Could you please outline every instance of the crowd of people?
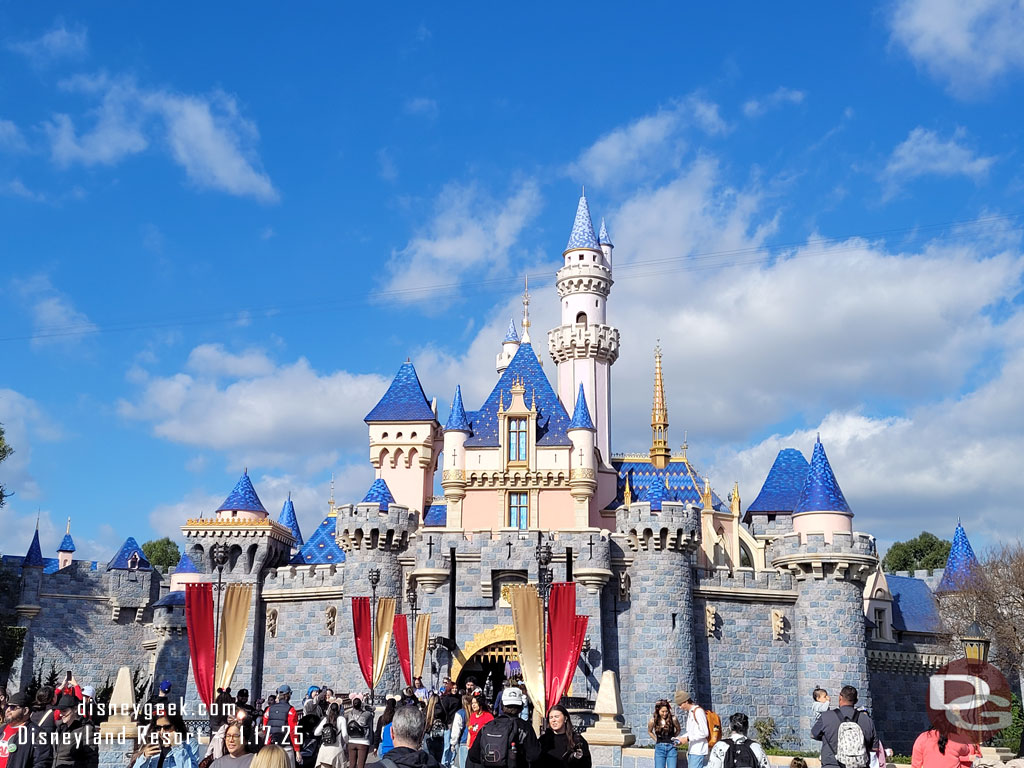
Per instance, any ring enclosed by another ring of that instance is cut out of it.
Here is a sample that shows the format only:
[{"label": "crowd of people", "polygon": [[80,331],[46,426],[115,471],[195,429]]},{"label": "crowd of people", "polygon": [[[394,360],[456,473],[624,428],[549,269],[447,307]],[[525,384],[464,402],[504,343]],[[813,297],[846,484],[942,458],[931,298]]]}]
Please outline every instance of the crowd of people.
[{"label": "crowd of people", "polygon": [[[382,708],[371,707],[366,693],[337,694],[327,686],[310,686],[300,701],[293,702],[293,691],[285,683],[269,696],[251,703],[248,690],[219,689],[210,713],[210,742],[204,751],[186,726],[181,700],[171,697],[172,684],[165,680],[138,714],[139,738],[127,768],[401,768],[593,768],[589,745],[567,709],[558,703],[548,711],[540,734],[533,729],[531,704],[523,686],[509,685],[491,697],[470,677],[462,688],[446,678],[438,690],[427,689],[418,677],[413,685],[386,699]],[[96,734],[104,714],[92,686],[80,686],[70,672],[61,686],[42,686],[33,697],[23,691],[10,696],[0,688],[0,768],[98,768],[100,741]],[[688,691],[679,690],[673,700],[656,701],[647,731],[654,746],[654,768],[675,768],[683,745],[688,768],[771,768],[765,748],[749,735],[749,717],[740,711],[727,717],[725,725],[714,711],[696,703]],[[827,691],[817,687],[812,693],[810,737],[820,742],[821,768],[887,768],[892,752],[884,748],[868,711],[858,706],[857,688],[844,686],[834,707]],[[913,748],[911,768],[969,768],[981,753],[975,745],[951,738],[950,729],[930,729],[918,735]],[[805,760],[796,756],[789,768],[807,768]]]}]

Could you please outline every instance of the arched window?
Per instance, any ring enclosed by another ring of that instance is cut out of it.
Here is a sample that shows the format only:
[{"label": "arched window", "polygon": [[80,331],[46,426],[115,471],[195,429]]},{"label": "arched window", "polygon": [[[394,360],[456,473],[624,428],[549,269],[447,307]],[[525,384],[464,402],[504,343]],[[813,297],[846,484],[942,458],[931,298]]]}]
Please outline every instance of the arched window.
[{"label": "arched window", "polygon": [[513,462],[523,462],[527,461],[527,419],[523,418],[508,419],[509,424],[508,431],[508,461]]},{"label": "arched window", "polygon": [[587,316],[585,312],[578,312],[576,318],[576,324],[581,324],[585,326],[587,325]]},{"label": "arched window", "polygon": [[744,543],[740,542],[740,568],[754,568],[754,562],[750,551]]}]

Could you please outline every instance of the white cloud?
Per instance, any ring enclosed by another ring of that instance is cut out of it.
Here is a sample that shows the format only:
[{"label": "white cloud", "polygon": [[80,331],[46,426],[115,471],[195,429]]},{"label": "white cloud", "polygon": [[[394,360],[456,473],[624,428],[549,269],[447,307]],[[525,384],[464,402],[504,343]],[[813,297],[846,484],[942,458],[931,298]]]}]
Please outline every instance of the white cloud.
[{"label": "white cloud", "polygon": [[803,103],[805,96],[805,92],[780,86],[776,91],[760,99],[750,99],[743,106],[744,115],[751,118],[760,116],[772,109],[789,104],[797,105]]},{"label": "white cloud", "polygon": [[398,178],[398,168],[390,151],[386,148],[382,148],[377,151],[378,169],[378,174],[384,181],[393,182]]},{"label": "white cloud", "polygon": [[493,276],[505,272],[509,254],[527,224],[536,216],[540,203],[540,192],[533,180],[522,183],[505,201],[494,200],[475,185],[448,184],[438,198],[434,217],[425,230],[411,239],[403,249],[394,252],[388,266],[390,275],[386,288],[388,301],[437,302],[437,291],[424,291],[423,286],[435,286],[440,282],[454,285],[468,272]]},{"label": "white cloud", "polygon": [[949,140],[944,140],[935,132],[919,126],[913,129],[905,140],[894,149],[881,176],[887,183],[886,197],[890,197],[897,191],[900,182],[927,175],[949,176],[964,175],[977,182],[987,175],[997,157],[991,156],[981,156],[961,142],[967,137],[964,129],[957,129]]},{"label": "white cloud", "polygon": [[65,344],[77,342],[84,336],[95,332],[99,329],[85,314],[76,308],[69,297],[54,287],[48,277],[40,274],[26,279],[16,279],[13,283],[28,304],[33,323],[31,344],[37,348],[57,344]]},{"label": "white cloud", "polygon": [[422,116],[429,120],[436,119],[439,113],[439,106],[437,101],[433,99],[424,97],[416,97],[406,101],[404,106],[405,112],[411,115]]},{"label": "white cloud", "polygon": [[101,102],[89,114],[93,124],[91,129],[80,134],[68,114],[57,114],[44,126],[50,138],[52,160],[62,168],[78,163],[88,166],[100,164],[112,165],[147,149],[158,137],[197,188],[217,190],[266,202],[277,202],[279,196],[269,177],[260,167],[254,147],[258,139],[258,132],[253,122],[244,118],[234,97],[219,91],[203,96],[140,87],[131,78],[115,78],[99,75],[74,77],[61,83],[65,90],[98,96]]},{"label": "white cloud", "polygon": [[37,402],[11,389],[0,389],[0,421],[5,433],[5,441],[14,450],[0,465],[0,481],[8,493],[14,495],[7,504],[38,500],[42,494],[40,488],[30,469],[34,442],[54,442],[63,438],[62,429],[45,412]]},{"label": "white cloud", "polygon": [[8,49],[27,57],[36,66],[44,66],[64,58],[77,58],[84,55],[88,48],[88,35],[85,27],[78,25],[69,26],[62,20],[58,20],[54,27],[36,39],[8,44]]},{"label": "white cloud", "polygon": [[186,363],[186,368],[201,376],[207,376],[213,378],[225,377],[240,378],[249,378],[268,375],[272,372],[275,366],[263,351],[252,349],[238,354],[230,353],[220,344],[204,344],[193,348]]},{"label": "white cloud", "polygon": [[41,193],[36,192],[30,189],[17,177],[0,185],[0,192],[6,195],[11,196],[18,197],[35,202],[45,202],[47,198]]},{"label": "white cloud", "polygon": [[727,133],[732,129],[719,114],[719,106],[715,103],[692,94],[683,103],[684,112],[688,114],[693,123],[710,135],[718,135]]},{"label": "white cloud", "polygon": [[896,0],[890,18],[893,41],[906,49],[912,60],[936,78],[946,82],[951,92],[962,98],[975,98],[1000,77],[1024,68],[1024,9],[1019,0]]},{"label": "white cloud", "polygon": [[4,119],[0,119],[0,151],[13,152],[20,152],[27,149],[27,145],[18,127],[14,122]]}]

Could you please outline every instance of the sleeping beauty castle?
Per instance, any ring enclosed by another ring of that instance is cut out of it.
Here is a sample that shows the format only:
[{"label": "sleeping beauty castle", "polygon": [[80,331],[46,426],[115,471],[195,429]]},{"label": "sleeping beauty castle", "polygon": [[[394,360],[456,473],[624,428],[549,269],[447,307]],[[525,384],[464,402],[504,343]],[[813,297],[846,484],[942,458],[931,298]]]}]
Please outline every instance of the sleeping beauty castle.
[{"label": "sleeping beauty castle", "polygon": [[[549,545],[552,580],[576,582],[576,613],[588,617],[588,629],[568,693],[575,710],[589,710],[606,669],[618,676],[625,727],[643,744],[652,703],[682,688],[716,711],[774,718],[777,741],[793,747],[808,740],[812,689],[855,685],[878,723],[886,723],[886,744],[904,752],[926,723],[927,677],[956,653],[941,619],[941,598],[976,561],[960,525],[946,571],[883,574],[872,535],[860,531],[821,442],[781,450],[752,501],[745,505],[735,484],[722,496],[686,452],[670,450],[668,404],[660,350],[654,350],[650,446],[643,453],[612,453],[613,371],[621,347],[610,306],[615,252],[604,221],[596,234],[586,198],[581,196],[555,283],[562,323],[535,340],[525,293],[523,319],[496,342],[496,382],[480,404],[466,403],[458,387],[444,419],[409,361],[402,363],[390,386],[367,416],[368,456],[377,477],[362,500],[349,504],[326,500],[326,517],[304,536],[289,498],[275,520],[245,473],[214,515],[181,521],[186,553],[168,573],[152,567],[131,537],[107,564],[75,560],[70,527],[56,559],[43,558],[37,533],[25,556],[4,555],[2,567],[17,578],[18,599],[12,610],[22,644],[9,672],[9,689],[26,684],[39,668],[74,669],[78,678],[99,684],[125,663],[155,680],[170,679],[179,691],[191,691],[189,643],[185,629],[185,584],[218,581],[250,586],[247,623],[232,686],[265,695],[284,682],[296,689],[322,681],[341,691],[364,689],[353,648],[352,597],[394,597],[399,613],[431,616],[424,678],[476,679],[496,687],[517,668],[518,652],[509,601],[510,586],[539,583],[538,541]],[[393,644],[378,690],[393,692],[405,685]]]}]

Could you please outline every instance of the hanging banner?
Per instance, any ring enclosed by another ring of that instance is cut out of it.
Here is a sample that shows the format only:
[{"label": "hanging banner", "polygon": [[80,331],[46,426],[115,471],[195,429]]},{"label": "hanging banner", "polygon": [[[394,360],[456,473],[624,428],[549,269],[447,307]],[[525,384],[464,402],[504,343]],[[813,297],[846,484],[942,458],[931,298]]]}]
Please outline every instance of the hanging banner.
[{"label": "hanging banner", "polygon": [[371,678],[372,664],[370,602],[370,597],[354,597],[352,601],[354,638],[356,647],[357,658],[359,667],[368,688],[372,686]]},{"label": "hanging banner", "polygon": [[422,677],[425,663],[428,653],[428,648],[430,628],[430,614],[419,614],[416,621],[413,654],[413,661],[414,677]]},{"label": "hanging banner", "polygon": [[380,683],[385,668],[393,630],[396,607],[396,599],[390,597],[378,598],[375,631],[373,641],[373,656],[374,686]]},{"label": "hanging banner", "polygon": [[213,701],[214,667],[215,663],[214,644],[214,614],[212,594],[212,585],[208,583],[186,583],[186,592],[185,611],[190,655],[196,689],[205,706],[209,709]]},{"label": "hanging banner", "polygon": [[396,648],[402,672],[407,686],[412,685],[412,679],[409,640],[407,617],[403,614],[399,614],[394,616],[393,630]]},{"label": "hanging banner", "polygon": [[587,630],[589,620],[587,616],[576,615],[575,618],[572,645],[573,643],[573,652],[571,658],[571,667],[566,679],[566,687],[560,692],[559,696],[564,695],[573,678],[575,669],[582,653],[583,645]]},{"label": "hanging banner", "polygon": [[528,693],[535,707],[546,714],[543,649],[543,605],[535,587],[527,585],[515,585],[508,589],[508,598],[512,611],[513,624],[523,677]]},{"label": "hanging banner", "polygon": [[567,689],[576,665],[576,659],[573,655],[573,640],[576,613],[575,608],[575,582],[561,582],[550,585],[546,644],[545,691],[546,700],[551,707],[558,703],[563,693]]},{"label": "hanging banner", "polygon": [[252,589],[251,585],[231,584],[227,588],[223,603],[220,622],[220,634],[218,641],[216,663],[216,688],[229,688],[241,653],[247,631]]}]

